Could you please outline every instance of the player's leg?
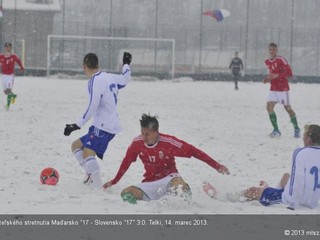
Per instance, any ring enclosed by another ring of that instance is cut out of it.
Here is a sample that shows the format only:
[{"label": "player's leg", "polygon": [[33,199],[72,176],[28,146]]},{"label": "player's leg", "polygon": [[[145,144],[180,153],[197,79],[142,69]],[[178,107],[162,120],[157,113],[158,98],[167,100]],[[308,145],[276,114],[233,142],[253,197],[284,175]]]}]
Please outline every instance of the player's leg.
[{"label": "player's leg", "polygon": [[283,189],[284,189],[290,177],[290,174],[288,173],[284,173],[281,179],[280,180],[280,181],[276,187],[276,188]]},{"label": "player's leg", "polygon": [[171,192],[175,194],[178,194],[180,189],[184,193],[188,193],[186,194],[191,195],[191,190],[189,186],[182,178],[183,177],[175,177],[171,179],[170,184]]},{"label": "player's leg", "polygon": [[236,90],[240,89],[238,87],[238,76],[236,76],[234,81],[235,83],[235,90]]},{"label": "player's leg", "polygon": [[83,156],[85,163],[85,168],[92,181],[94,187],[98,189],[103,189],[102,185],[103,186],[100,174],[100,168],[97,161],[95,157],[96,156],[96,152],[94,150],[84,147],[83,152]]},{"label": "player's leg", "polygon": [[124,201],[135,204],[139,200],[143,200],[148,201],[161,199],[167,195],[170,195],[179,193],[178,188],[182,189],[181,193],[188,193],[189,197],[191,194],[190,187],[183,180],[178,173],[174,173],[160,179],[150,182],[143,182],[129,187],[125,189],[121,192],[121,196]]},{"label": "player's leg", "polygon": [[[90,177],[86,169],[85,159],[83,155],[83,144],[80,137],[80,139],[74,141],[71,146],[71,150],[73,154],[78,161],[80,165],[84,170],[86,175],[84,182],[84,183],[88,183],[86,182],[90,181]],[[84,137],[86,136],[82,137],[82,138],[86,138]]]},{"label": "player's leg", "polygon": [[240,89],[238,87],[238,82],[240,75],[239,76],[239,71],[238,69],[235,73],[235,90],[236,90]]},{"label": "player's leg", "polygon": [[121,193],[121,197],[123,200],[124,201],[128,202],[132,204],[136,204],[137,202],[137,200],[143,200],[143,198],[145,194],[140,188],[133,186],[132,186],[125,188]]},{"label": "player's leg", "polygon": [[263,187],[251,187],[243,191],[242,192],[241,194],[247,201],[258,200],[260,199],[261,195],[265,188]]},{"label": "player's leg", "polygon": [[235,87],[235,90],[239,89],[238,88],[238,72],[234,67],[232,70],[233,79]]},{"label": "player's leg", "polygon": [[110,141],[114,138],[115,134],[112,134],[104,131],[93,126],[89,128],[88,134],[84,137],[80,139],[83,145],[83,157],[85,161],[85,168],[88,174],[92,180],[94,186],[98,189],[103,189],[102,181],[100,175],[100,169],[97,161],[96,156],[102,159]]},{"label": "player's leg", "polygon": [[10,105],[11,103],[12,94],[11,89],[6,88],[4,92],[7,97],[6,109],[9,110]]},{"label": "player's leg", "polygon": [[284,190],[284,189],[271,188],[269,187],[265,189],[264,189],[259,200],[259,201],[262,205],[267,206],[274,204],[281,203],[282,201],[282,194]]},{"label": "player's leg", "polygon": [[294,137],[299,138],[300,136],[300,129],[298,125],[296,114],[292,108],[291,105],[290,100],[289,91],[284,91],[286,92],[282,92],[278,93],[278,96],[280,100],[280,104],[281,102],[283,104],[285,109],[289,116],[294,127]]},{"label": "player's leg", "polygon": [[2,81],[4,92],[7,96],[7,100],[6,109],[8,110],[10,106],[11,103],[15,102],[17,95],[12,92],[13,82],[13,75],[3,75],[2,77]]},{"label": "player's leg", "polygon": [[278,127],[277,121],[277,117],[275,111],[274,113],[274,108],[277,102],[272,99],[271,99],[267,101],[267,105],[266,107],[269,117],[271,123],[273,127],[273,130],[271,134],[269,135],[272,137],[276,137],[281,135],[281,134]]},{"label": "player's leg", "polygon": [[284,106],[285,109],[289,115],[292,125],[293,123],[294,129],[294,137],[299,138],[300,136],[300,128],[299,128],[297,119],[296,115],[294,111],[290,105],[288,105]]}]

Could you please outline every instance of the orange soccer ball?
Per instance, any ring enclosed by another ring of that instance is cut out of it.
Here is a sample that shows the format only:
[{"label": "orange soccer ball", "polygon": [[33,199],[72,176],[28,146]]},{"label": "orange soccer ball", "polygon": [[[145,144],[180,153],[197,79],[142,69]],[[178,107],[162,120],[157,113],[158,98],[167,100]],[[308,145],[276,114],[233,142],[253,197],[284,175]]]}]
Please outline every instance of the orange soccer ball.
[{"label": "orange soccer ball", "polygon": [[59,179],[59,174],[57,170],[53,168],[49,167],[42,170],[40,176],[40,182],[43,184],[52,185],[56,185],[58,183]]}]

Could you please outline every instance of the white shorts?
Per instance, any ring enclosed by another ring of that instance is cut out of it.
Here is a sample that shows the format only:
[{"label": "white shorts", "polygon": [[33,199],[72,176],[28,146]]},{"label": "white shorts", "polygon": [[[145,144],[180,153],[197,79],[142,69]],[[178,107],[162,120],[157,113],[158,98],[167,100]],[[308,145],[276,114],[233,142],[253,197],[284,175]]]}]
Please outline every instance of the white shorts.
[{"label": "white shorts", "polygon": [[137,188],[138,188],[144,192],[143,200],[147,201],[160,199],[162,197],[166,195],[170,192],[170,182],[173,178],[180,177],[182,177],[177,173],[173,173],[161,179],[155,181],[149,182],[143,182],[139,184],[135,185],[132,185]]},{"label": "white shorts", "polygon": [[13,74],[9,75],[2,74],[2,83],[3,91],[5,91],[7,89],[12,89],[13,87],[14,80],[14,76]]},{"label": "white shorts", "polygon": [[270,91],[268,96],[267,98],[267,102],[276,102],[281,104],[285,106],[289,106],[290,104],[289,91]]}]

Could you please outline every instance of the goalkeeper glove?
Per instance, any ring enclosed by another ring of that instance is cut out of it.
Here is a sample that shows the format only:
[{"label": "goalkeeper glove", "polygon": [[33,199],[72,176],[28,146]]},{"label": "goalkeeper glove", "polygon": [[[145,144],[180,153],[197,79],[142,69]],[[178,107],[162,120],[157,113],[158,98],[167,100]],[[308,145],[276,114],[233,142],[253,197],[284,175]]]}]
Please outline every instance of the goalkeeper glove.
[{"label": "goalkeeper glove", "polygon": [[126,64],[130,65],[130,64],[132,60],[132,55],[128,52],[124,52],[123,57],[123,65]]},{"label": "goalkeeper glove", "polygon": [[71,133],[72,132],[81,128],[79,127],[75,124],[66,124],[66,126],[64,130],[64,134],[65,136],[69,136]]}]

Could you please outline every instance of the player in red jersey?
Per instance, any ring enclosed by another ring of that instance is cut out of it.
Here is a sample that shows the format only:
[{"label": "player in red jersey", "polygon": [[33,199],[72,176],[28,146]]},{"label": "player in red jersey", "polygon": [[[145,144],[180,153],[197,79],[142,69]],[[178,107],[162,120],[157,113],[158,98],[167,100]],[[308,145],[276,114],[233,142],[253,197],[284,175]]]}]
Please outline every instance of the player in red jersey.
[{"label": "player in red jersey", "polygon": [[270,91],[267,100],[267,109],[269,116],[271,122],[273,127],[273,132],[269,135],[272,137],[277,137],[281,136],[277,123],[277,118],[274,109],[275,105],[278,103],[282,104],[289,115],[292,123],[294,127],[294,137],[299,138],[300,136],[300,129],[298,125],[296,115],[290,104],[289,93],[290,88],[289,87],[288,78],[292,78],[292,71],[287,61],[284,57],[277,55],[278,48],[275,43],[270,43],[269,46],[270,59],[265,60],[265,63],[269,71],[269,75],[262,81],[265,83],[270,82]]},{"label": "player in red jersey", "polygon": [[189,144],[173,136],[161,133],[159,133],[159,124],[157,118],[149,115],[143,114],[140,121],[141,131],[141,135],[135,138],[127,150],[126,154],[114,179],[104,184],[105,189],[117,183],[125,173],[131,164],[136,161],[138,155],[144,165],[145,171],[144,178],[140,184],[133,185],[126,188],[120,193],[123,200],[134,204],[139,200],[144,200],[148,201],[158,199],[167,194],[175,194],[181,189],[183,194],[191,196],[191,191],[189,186],[181,177],[176,167],[175,157],[184,157],[189,158],[194,157],[204,162],[222,174],[229,174],[229,170],[225,166],[218,163],[204,152]]},{"label": "player in red jersey", "polygon": [[6,109],[9,110],[10,104],[15,102],[17,95],[12,92],[13,85],[14,81],[14,69],[15,63],[17,63],[22,71],[24,71],[24,68],[21,61],[17,55],[13,54],[12,53],[12,45],[10,42],[6,42],[4,46],[5,48],[5,52],[4,54],[0,54],[0,61],[2,72],[2,84],[4,93],[7,95],[7,102]]}]

